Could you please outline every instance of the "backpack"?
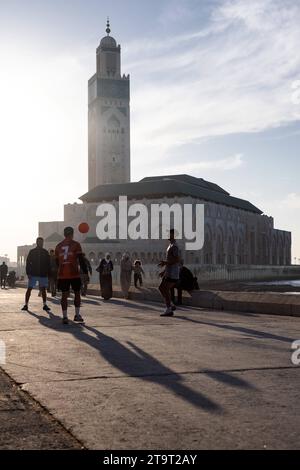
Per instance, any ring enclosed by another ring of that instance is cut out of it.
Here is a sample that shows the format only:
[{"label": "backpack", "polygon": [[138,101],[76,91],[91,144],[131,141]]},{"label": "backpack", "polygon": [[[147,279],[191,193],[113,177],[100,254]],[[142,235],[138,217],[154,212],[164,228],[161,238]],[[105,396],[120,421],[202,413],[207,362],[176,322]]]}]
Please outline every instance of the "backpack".
[{"label": "backpack", "polygon": [[199,290],[199,286],[198,282],[197,277],[194,277],[193,280],[193,290]]}]

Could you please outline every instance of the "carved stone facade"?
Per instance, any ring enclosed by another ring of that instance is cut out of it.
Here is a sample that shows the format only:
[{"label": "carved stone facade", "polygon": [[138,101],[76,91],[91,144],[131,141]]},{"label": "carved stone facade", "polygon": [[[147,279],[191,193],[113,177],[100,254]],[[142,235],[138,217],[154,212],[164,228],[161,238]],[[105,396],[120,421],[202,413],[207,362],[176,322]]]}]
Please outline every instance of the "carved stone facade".
[{"label": "carved stone facade", "polygon": [[252,214],[245,211],[226,207],[218,206],[208,203],[206,207],[205,230],[205,243],[201,261],[203,264],[256,265],[291,265],[291,233],[284,231],[274,229],[274,218],[263,215]]},{"label": "carved stone facade", "polygon": [[[50,249],[55,247],[62,237],[64,227],[70,225],[75,228],[75,238],[81,241],[82,245],[92,264],[96,264],[106,252],[110,252],[114,260],[118,262],[125,251],[129,252],[133,258],[140,258],[145,264],[157,263],[164,255],[166,244],[166,240],[110,240],[100,241],[96,235],[96,227],[99,219],[96,215],[97,208],[100,203],[108,202],[118,209],[118,195],[127,188],[127,192],[141,193],[145,191],[149,182],[152,194],[129,198],[128,204],[139,203],[145,205],[148,209],[149,215],[151,205],[164,203],[170,206],[177,203],[183,208],[185,204],[205,204],[205,241],[203,249],[198,251],[185,251],[183,241],[178,241],[185,264],[198,265],[272,265],[287,266],[291,264],[291,233],[275,229],[273,218],[263,214],[256,208],[246,201],[233,199],[233,203],[240,207],[232,207],[224,205],[229,202],[231,197],[224,193],[224,204],[218,203],[201,198],[184,194],[188,191],[184,182],[181,182],[182,194],[167,196],[157,196],[154,191],[161,191],[160,186],[155,186],[155,182],[149,178],[150,181],[144,181],[127,185],[105,185],[105,191],[110,192],[115,191],[116,197],[99,199],[98,202],[83,202],[83,204],[69,204],[64,207],[64,222],[49,222],[39,224],[39,235],[45,239],[45,246]],[[83,235],[78,232],[78,228],[81,222],[89,223],[90,230],[87,235]],[[180,183],[182,176],[171,176],[173,182]],[[211,191],[212,198],[217,198],[222,194],[217,191]],[[87,193],[82,199],[89,199],[91,193]],[[184,177],[197,182],[197,178],[189,177]]]}]

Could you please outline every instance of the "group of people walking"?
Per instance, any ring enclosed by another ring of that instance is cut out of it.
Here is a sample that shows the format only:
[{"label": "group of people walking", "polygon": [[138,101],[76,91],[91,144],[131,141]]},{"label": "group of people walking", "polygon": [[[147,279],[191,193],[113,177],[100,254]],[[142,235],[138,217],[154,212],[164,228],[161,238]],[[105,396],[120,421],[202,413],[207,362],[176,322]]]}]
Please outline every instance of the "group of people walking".
[{"label": "group of people walking", "polygon": [[[74,240],[74,229],[67,226],[64,230],[64,240],[57,245],[55,249],[49,252],[43,247],[44,243],[43,238],[39,237],[36,242],[36,247],[29,252],[26,263],[26,273],[28,277],[28,286],[25,297],[25,303],[22,310],[27,312],[32,289],[38,284],[43,302],[43,308],[47,313],[51,309],[47,304],[47,290],[55,297],[57,290],[61,291],[61,305],[64,325],[68,323],[68,299],[71,288],[74,293],[75,316],[73,321],[84,322],[80,313],[81,297],[86,295],[92,269],[90,262],[82,251],[81,244]],[[173,228],[170,232],[169,245],[166,252],[166,258],[157,265],[164,269],[160,272],[161,282],[159,288],[166,305],[166,309],[160,316],[172,316],[176,310],[174,292],[174,288],[178,289],[178,304],[182,303],[182,290],[192,290],[195,286],[195,279],[190,271],[182,265],[179,255],[179,250],[175,238]],[[134,273],[134,284],[136,288],[143,286],[144,271],[140,260],[132,261],[129,254],[125,253],[122,257],[120,264],[120,283],[124,298],[128,300],[132,277]],[[99,274],[101,295],[105,301],[113,297],[112,282],[112,272],[114,267],[109,253],[101,260],[96,270]]]},{"label": "group of people walking", "polygon": [[[120,284],[123,295],[126,300],[129,296],[129,290],[131,286],[132,280],[132,271],[134,274],[134,284],[136,288],[143,286],[143,278],[144,272],[141,261],[137,259],[133,264],[132,262],[129,253],[124,253],[120,262]],[[100,287],[101,291],[101,295],[103,299],[108,300],[112,297],[112,272],[114,268],[111,258],[109,253],[101,260],[99,265],[96,270],[99,274]]]},{"label": "group of people walking", "polygon": [[11,288],[14,288],[16,283],[16,272],[13,270],[9,272],[9,270],[8,266],[4,261],[0,266],[0,281],[1,289],[6,289],[6,285],[7,286]]}]

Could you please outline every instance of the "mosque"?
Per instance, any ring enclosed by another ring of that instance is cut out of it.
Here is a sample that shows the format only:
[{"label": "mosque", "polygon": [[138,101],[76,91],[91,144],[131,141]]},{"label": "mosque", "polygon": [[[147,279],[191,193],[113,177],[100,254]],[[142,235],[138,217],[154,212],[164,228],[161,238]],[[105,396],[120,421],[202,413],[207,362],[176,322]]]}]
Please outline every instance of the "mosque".
[{"label": "mosque", "polygon": [[[120,195],[126,195],[129,201],[143,204],[148,208],[152,204],[165,203],[170,205],[177,203],[181,205],[197,203],[205,205],[205,238],[204,247],[198,251],[184,251],[182,244],[181,249],[186,265],[269,265],[286,266],[291,265],[291,232],[274,229],[274,220],[250,202],[232,196],[229,192],[212,182],[186,174],[162,176],[148,176],[137,182],[131,182],[130,175],[130,76],[121,74],[121,47],[111,35],[110,25],[108,21],[105,35],[96,51],[96,72],[88,82],[88,192],[79,197],[82,203],[68,204],[64,205],[64,221],[39,222],[39,236],[44,237],[46,249],[54,248],[63,238],[63,227],[72,225],[75,230],[75,238],[81,241],[83,249],[94,267],[108,251],[117,264],[125,250],[135,259],[140,258],[145,265],[153,264],[162,259],[166,246],[166,240],[99,240],[96,234],[97,219],[96,212],[99,203],[110,203],[116,206]],[[18,251],[18,265],[21,272],[25,270],[26,258],[31,246],[19,246]],[[89,232],[84,235],[78,232],[78,227],[83,221],[89,225]]]}]

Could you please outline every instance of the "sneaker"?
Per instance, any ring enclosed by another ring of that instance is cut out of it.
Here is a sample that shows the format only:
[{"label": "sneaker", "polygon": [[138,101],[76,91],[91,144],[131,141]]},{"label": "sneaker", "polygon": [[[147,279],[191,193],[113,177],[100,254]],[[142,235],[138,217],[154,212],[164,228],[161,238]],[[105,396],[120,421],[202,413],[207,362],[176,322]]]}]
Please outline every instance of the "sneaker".
[{"label": "sneaker", "polygon": [[43,308],[44,311],[48,312],[52,309],[46,305],[44,305]]},{"label": "sneaker", "polygon": [[167,308],[164,313],[160,314],[161,317],[170,317],[174,315],[172,308],[170,307],[171,308]]},{"label": "sneaker", "polygon": [[28,305],[25,304],[21,310],[22,311],[28,311]]},{"label": "sneaker", "polygon": [[62,319],[62,323],[66,325],[67,324],[69,324],[69,321],[67,317],[65,317]]},{"label": "sneaker", "polygon": [[83,323],[84,321],[84,319],[80,316],[82,315],[75,315],[74,318],[74,322],[78,322]]}]

